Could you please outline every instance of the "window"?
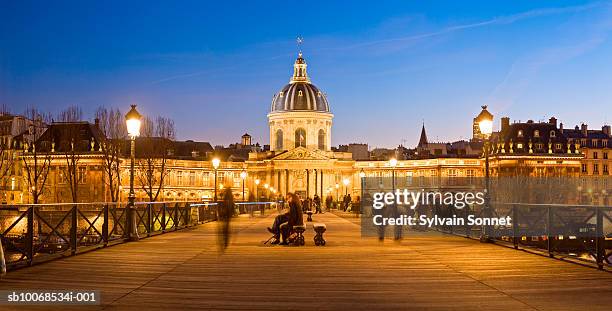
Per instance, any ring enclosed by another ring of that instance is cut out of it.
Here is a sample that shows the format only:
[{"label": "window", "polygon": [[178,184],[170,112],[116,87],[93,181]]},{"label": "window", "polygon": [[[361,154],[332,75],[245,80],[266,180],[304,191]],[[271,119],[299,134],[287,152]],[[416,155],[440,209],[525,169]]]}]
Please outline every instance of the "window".
[{"label": "window", "polygon": [[523,144],[521,143],[517,143],[517,149],[522,149],[523,148]]},{"label": "window", "polygon": [[210,179],[209,174],[208,172],[204,172],[202,176],[202,182],[203,186],[210,186]]},{"label": "window", "polygon": [[519,137],[523,137],[523,130],[519,130],[517,136]]},{"label": "window", "polygon": [[602,169],[603,167],[603,173],[604,175],[608,175],[609,171],[608,170],[608,166],[607,164],[603,164]]},{"label": "window", "polygon": [[556,145],[555,143],[555,148],[558,150],[562,149],[562,144],[561,143],[557,143]]},{"label": "window", "polygon": [[541,143],[537,143],[536,145],[536,149],[542,150],[544,147],[545,146]]},{"label": "window", "polygon": [[448,169],[448,177],[457,177],[457,170],[455,169]]},{"label": "window", "polygon": [[556,133],[553,129],[552,131],[551,129],[550,134],[549,136],[553,138],[556,137]]},{"label": "window", "polygon": [[603,152],[603,159],[608,159],[608,153],[607,152]]},{"label": "window", "polygon": [[302,90],[299,90],[298,92],[298,96],[303,96],[303,94]]},{"label": "window", "polygon": [[275,144],[277,152],[278,151],[283,150],[283,133],[281,129],[278,129],[276,132],[276,144]]},{"label": "window", "polygon": [[189,185],[191,186],[195,186],[195,172],[191,171],[189,174]]},{"label": "window", "polygon": [[306,131],[302,128],[298,128],[295,132],[295,147],[306,147]]},{"label": "window", "polygon": [[467,169],[466,172],[466,176],[469,177],[475,177],[475,173],[474,169]]},{"label": "window", "polygon": [[593,164],[593,175],[599,174],[598,165],[599,164]]},{"label": "window", "polygon": [[582,164],[582,173],[587,173],[587,164]]},{"label": "window", "polygon": [[320,129],[318,133],[318,149],[321,150],[325,150],[325,131],[322,129]]},{"label": "window", "polygon": [[242,180],[239,173],[234,173],[233,176],[233,187],[236,188],[240,188]]},{"label": "window", "polygon": [[279,95],[281,98],[284,94],[284,93],[282,90],[280,93],[279,91]]},{"label": "window", "polygon": [[604,148],[608,147],[607,146],[608,141],[606,140],[602,140],[602,147]]},{"label": "window", "polygon": [[540,137],[540,133],[539,130],[535,130],[534,133],[534,137]]},{"label": "window", "polygon": [[177,171],[177,186],[182,186],[182,182],[183,172],[181,171]]},{"label": "window", "polygon": [[218,172],[217,180],[218,184],[217,187],[225,182],[225,173],[223,172]]},{"label": "window", "polygon": [[592,139],[592,147],[595,148],[597,147],[598,140],[596,139]]},{"label": "window", "polygon": [[593,152],[593,159],[598,159],[598,152]]},{"label": "window", "polygon": [[84,167],[79,167],[78,170],[78,183],[82,184],[86,183],[86,168]]}]

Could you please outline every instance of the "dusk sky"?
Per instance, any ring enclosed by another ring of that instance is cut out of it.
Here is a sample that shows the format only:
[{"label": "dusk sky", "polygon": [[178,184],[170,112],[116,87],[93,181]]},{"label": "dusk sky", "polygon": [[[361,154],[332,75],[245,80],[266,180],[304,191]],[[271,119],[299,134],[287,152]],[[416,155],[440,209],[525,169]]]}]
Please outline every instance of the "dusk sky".
[{"label": "dusk sky", "polygon": [[0,1],[0,104],[6,104],[16,113],[21,113],[27,105],[54,113],[70,105],[80,105],[90,120],[97,106],[118,107],[124,111],[135,102],[142,114],[167,116],[175,120],[179,139],[203,140],[216,144],[236,143],[244,132],[249,132],[257,143],[268,144],[267,116],[273,94],[289,81],[297,51],[295,39],[299,34],[304,37],[303,50],[312,82],[327,93],[334,119],[332,145],[362,142],[374,147],[415,146],[424,119],[430,140],[448,141],[471,137],[471,120],[485,103],[496,117],[495,126],[499,127],[499,117],[508,116],[513,120],[544,120],[555,115],[566,127],[585,122],[593,129],[612,122],[612,43],[608,36],[612,30],[612,2],[562,1],[319,1],[96,1]]}]

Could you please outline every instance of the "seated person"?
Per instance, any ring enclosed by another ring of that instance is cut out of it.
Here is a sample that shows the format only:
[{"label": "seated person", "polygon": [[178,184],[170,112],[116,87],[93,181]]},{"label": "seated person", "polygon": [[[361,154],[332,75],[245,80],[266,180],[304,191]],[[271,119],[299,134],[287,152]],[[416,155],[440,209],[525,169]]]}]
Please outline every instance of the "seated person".
[{"label": "seated person", "polygon": [[[287,201],[289,205],[289,212],[276,216],[272,227],[268,227],[268,231],[275,235],[275,241],[272,242],[272,244],[280,244],[279,235],[283,234],[282,235],[282,245],[287,245],[287,239],[289,235],[291,228],[295,225],[303,225],[303,216],[299,198],[296,194],[288,193],[287,196]],[[281,230],[281,225],[285,223],[288,225],[283,226],[284,230]]]}]

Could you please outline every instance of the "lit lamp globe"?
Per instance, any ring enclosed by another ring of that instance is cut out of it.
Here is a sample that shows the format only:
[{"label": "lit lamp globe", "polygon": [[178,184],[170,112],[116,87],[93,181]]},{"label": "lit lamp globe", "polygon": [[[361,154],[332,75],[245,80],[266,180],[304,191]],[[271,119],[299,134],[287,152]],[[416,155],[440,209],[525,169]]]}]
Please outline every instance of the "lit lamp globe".
[{"label": "lit lamp globe", "polygon": [[266,182],[266,184],[264,184],[264,188],[267,189],[269,188],[269,186]]},{"label": "lit lamp globe", "polygon": [[218,169],[218,168],[220,164],[220,159],[216,158],[213,158],[212,163],[212,164],[214,168],[214,169]]},{"label": "lit lamp globe", "polygon": [[396,167],[398,162],[397,159],[393,158],[392,157],[389,161],[389,165],[392,167]]},{"label": "lit lamp globe", "polygon": [[349,182],[350,182],[349,179],[345,178],[344,180],[343,178],[343,184],[346,186],[348,186]]},{"label": "lit lamp globe", "polygon": [[242,179],[246,179],[247,175],[246,171],[242,171],[240,174],[240,176]]},{"label": "lit lamp globe", "polygon": [[488,138],[492,133],[493,131],[493,121],[489,119],[484,119],[479,122],[479,126],[480,132]]},{"label": "lit lamp globe", "polygon": [[259,179],[255,179],[255,184],[258,185],[260,184],[260,180]]},{"label": "lit lamp globe", "polygon": [[337,189],[339,188],[339,184],[336,183],[335,186],[336,190]]},{"label": "lit lamp globe", "polygon": [[362,169],[360,173],[359,172],[359,177],[362,178],[364,178],[366,175],[364,171]]},{"label": "lit lamp globe", "polygon": [[125,116],[128,135],[132,138],[138,137],[140,135],[141,121],[141,116],[136,109],[136,105],[131,105],[131,108],[129,112]]}]

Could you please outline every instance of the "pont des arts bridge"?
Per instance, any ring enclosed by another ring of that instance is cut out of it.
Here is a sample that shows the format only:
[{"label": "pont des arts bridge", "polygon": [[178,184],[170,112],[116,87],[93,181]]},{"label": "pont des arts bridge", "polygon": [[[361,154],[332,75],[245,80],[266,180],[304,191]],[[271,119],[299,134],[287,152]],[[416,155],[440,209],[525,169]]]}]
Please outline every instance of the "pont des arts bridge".
[{"label": "pont des arts bridge", "polygon": [[[181,309],[241,309],[252,310],[285,309],[441,309],[609,310],[612,303],[612,280],[609,238],[584,235],[573,239],[568,236],[518,237],[499,236],[494,243],[482,243],[467,237],[478,238],[478,228],[434,228],[436,232],[406,231],[403,240],[362,238],[359,214],[335,210],[313,215],[313,223],[326,223],[325,247],[314,246],[312,224],[306,221],[306,245],[298,247],[263,245],[270,235],[265,231],[279,211],[274,203],[251,203],[236,207],[240,214],[232,219],[230,244],[224,251],[218,248],[216,205],[184,202],[136,203],[134,217],[140,239],[130,243],[125,235],[127,224],[125,206],[114,204],[96,204],[20,206],[3,210],[2,240],[9,270],[0,282],[0,290],[95,290],[101,292],[101,304],[81,308],[156,310]],[[592,227],[593,219],[610,220],[610,207],[552,206],[526,206],[515,204],[505,208],[496,207],[498,214],[519,213],[518,232],[528,232],[528,213],[537,210],[552,217],[540,217],[556,223],[564,220],[558,208],[589,209],[595,216],[584,219],[584,227]],[[67,306],[2,306],[2,310],[51,309],[65,310]],[[439,207],[431,210],[442,215],[449,212]],[[595,230],[604,225],[595,223]],[[466,210],[476,214],[482,211]]]}]

